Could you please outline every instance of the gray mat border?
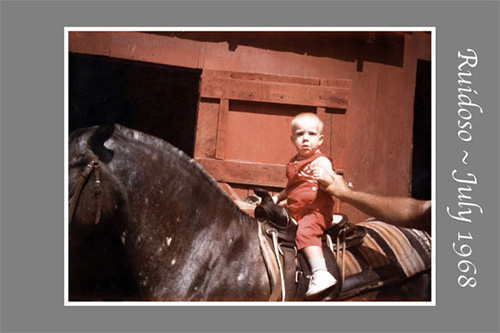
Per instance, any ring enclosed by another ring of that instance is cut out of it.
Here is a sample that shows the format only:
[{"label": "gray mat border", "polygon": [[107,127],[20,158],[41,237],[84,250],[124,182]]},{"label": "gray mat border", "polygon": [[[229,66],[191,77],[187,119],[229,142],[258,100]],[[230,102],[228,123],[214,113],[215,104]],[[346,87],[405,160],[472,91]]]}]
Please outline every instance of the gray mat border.
[{"label": "gray mat border", "polygon": [[[298,1],[244,2],[211,1],[153,2],[3,1],[1,5],[1,132],[1,330],[7,332],[239,332],[247,331],[306,332],[338,331],[349,332],[401,332],[408,331],[431,332],[498,332],[499,292],[499,188],[499,93],[499,5],[497,1],[475,1],[397,2],[393,1],[313,2]],[[437,282],[437,303],[435,307],[230,307],[63,307],[63,246],[62,242],[63,204],[63,26],[168,26],[435,26],[437,37],[437,146],[437,198],[436,202]],[[465,52],[469,48],[476,50],[480,60],[474,72],[474,88],[480,93],[477,97],[485,113],[473,117],[473,142],[466,144],[457,140],[457,51]],[[451,177],[451,170],[461,167],[462,150],[470,152],[468,169],[479,177],[473,193],[474,201],[483,207],[484,214],[474,213],[474,223],[461,224],[449,217],[445,208],[457,204],[457,185]],[[459,257],[451,248],[458,232],[470,232],[474,235],[472,259],[478,268],[479,287],[473,289],[461,288],[457,283]]]}]

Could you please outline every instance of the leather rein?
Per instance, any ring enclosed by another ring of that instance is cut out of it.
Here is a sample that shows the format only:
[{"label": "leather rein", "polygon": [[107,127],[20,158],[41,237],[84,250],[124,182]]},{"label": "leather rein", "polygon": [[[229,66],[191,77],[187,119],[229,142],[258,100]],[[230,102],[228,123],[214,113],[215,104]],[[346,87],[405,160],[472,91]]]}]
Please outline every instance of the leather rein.
[{"label": "leather rein", "polygon": [[74,188],[70,192],[70,200],[71,202],[69,210],[69,223],[71,223],[73,217],[82,191],[84,186],[86,182],[89,178],[92,173],[94,173],[94,192],[96,199],[96,213],[95,224],[99,223],[101,217],[102,203],[102,190],[100,178],[100,163],[98,157],[94,157],[94,159],[90,163],[85,166],[81,174],[80,174],[78,182]]}]

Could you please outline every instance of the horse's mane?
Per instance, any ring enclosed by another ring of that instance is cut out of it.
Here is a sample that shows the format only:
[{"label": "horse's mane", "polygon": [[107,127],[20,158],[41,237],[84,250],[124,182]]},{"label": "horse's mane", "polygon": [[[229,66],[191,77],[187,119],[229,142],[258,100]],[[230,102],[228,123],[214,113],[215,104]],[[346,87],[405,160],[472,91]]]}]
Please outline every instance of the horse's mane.
[{"label": "horse's mane", "polygon": [[[90,128],[78,128],[69,133],[68,140],[70,149],[71,149],[71,145],[76,139],[79,142],[84,139],[84,134],[88,132]],[[93,126],[92,129],[94,128]]]},{"label": "horse's mane", "polygon": [[92,132],[97,126],[89,128],[80,128],[76,129],[69,133],[68,140],[68,151],[70,159],[69,162],[69,167],[74,163],[88,163],[91,161],[85,159],[85,156],[88,152],[88,139]]},{"label": "horse's mane", "polygon": [[181,150],[166,141],[154,136],[132,129],[122,126],[124,125],[115,124],[115,131],[131,140],[137,141],[162,152],[170,155],[178,161],[175,163],[180,163],[182,167],[190,172],[198,175],[208,182],[213,190],[227,202],[238,216],[247,219],[252,219],[249,215],[243,212],[225,192],[220,187],[215,179],[203,169],[201,165]]}]

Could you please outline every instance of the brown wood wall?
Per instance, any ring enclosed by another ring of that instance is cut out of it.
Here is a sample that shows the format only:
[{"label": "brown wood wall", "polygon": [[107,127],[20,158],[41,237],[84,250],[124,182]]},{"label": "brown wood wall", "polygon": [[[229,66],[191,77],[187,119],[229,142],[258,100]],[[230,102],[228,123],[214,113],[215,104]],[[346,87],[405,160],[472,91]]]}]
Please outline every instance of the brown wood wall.
[{"label": "brown wood wall", "polygon": [[[410,192],[413,127],[413,112],[417,59],[431,60],[431,34],[423,32],[307,32],[238,32],[177,32],[161,33],[131,32],[70,32],[69,37],[69,52],[107,56],[202,70],[194,157],[221,182],[230,183],[236,194],[242,196],[247,194],[247,188],[262,186],[277,190],[285,185],[284,164],[295,154],[290,141],[290,122],[295,114],[305,111],[317,112],[324,120],[326,141],[323,150],[333,157],[335,165],[357,189],[379,194],[408,196]],[[340,210],[348,215],[351,221],[359,221],[367,217],[348,205],[343,205]]]}]

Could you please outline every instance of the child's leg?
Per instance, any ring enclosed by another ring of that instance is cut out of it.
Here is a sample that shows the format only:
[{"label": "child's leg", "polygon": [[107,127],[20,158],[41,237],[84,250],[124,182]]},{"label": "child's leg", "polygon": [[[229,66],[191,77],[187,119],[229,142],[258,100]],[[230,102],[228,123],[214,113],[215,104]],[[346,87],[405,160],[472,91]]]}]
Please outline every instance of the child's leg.
[{"label": "child's leg", "polygon": [[304,248],[303,251],[311,267],[312,275],[309,285],[308,289],[305,295],[308,298],[319,294],[335,285],[337,281],[331,274],[327,269],[325,260],[323,254],[322,248],[315,245]]},{"label": "child's leg", "polygon": [[[323,215],[318,212],[311,212],[298,219],[298,226],[296,234],[295,242],[298,250],[301,250],[311,246],[317,247],[317,249],[310,250],[311,257],[318,255],[323,258],[323,254],[321,248],[321,238],[326,228],[326,223],[324,219]],[[306,252],[306,256],[308,255]]]},{"label": "child's leg", "polygon": [[316,271],[321,270],[327,270],[326,264],[323,253],[322,248],[319,246],[312,245],[307,247],[303,248],[303,252],[310,265],[313,275]]},{"label": "child's leg", "polygon": [[304,216],[298,222],[298,226],[296,240],[297,249],[302,250],[310,265],[313,275],[310,282],[306,297],[309,297],[320,293],[336,284],[336,279],[328,272],[325,261],[321,245],[321,237],[326,227],[326,222],[323,215],[317,212],[313,212]]}]

